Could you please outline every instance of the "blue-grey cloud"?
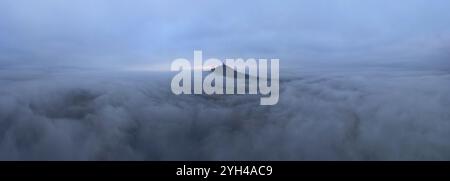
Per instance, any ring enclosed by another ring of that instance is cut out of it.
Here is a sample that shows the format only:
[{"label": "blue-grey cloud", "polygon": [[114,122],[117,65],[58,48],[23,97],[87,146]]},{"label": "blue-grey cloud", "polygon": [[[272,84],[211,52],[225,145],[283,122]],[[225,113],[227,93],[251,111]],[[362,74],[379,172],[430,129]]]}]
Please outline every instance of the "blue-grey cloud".
[{"label": "blue-grey cloud", "polygon": [[[263,0],[240,1],[220,0],[46,0],[35,1],[18,0],[0,0],[0,160],[449,160],[450,80],[450,51],[450,1],[444,0],[285,0],[281,1]],[[144,65],[155,68],[167,68],[174,58],[193,56],[193,50],[203,50],[205,57],[281,58],[280,101],[276,106],[259,106],[259,98],[243,96],[176,96],[171,93],[169,72],[128,71]]]},{"label": "blue-grey cloud", "polygon": [[436,62],[448,65],[448,50],[450,42],[450,14],[446,9],[450,2],[443,0],[428,1],[424,0],[369,0],[365,1],[347,0],[327,1],[323,0],[251,1],[240,2],[220,0],[207,1],[155,0],[144,1],[98,0],[91,1],[51,0],[36,1],[14,0],[5,0],[0,3],[0,61],[2,65],[18,64],[23,65],[105,67],[168,63],[176,57],[191,57],[194,49],[203,49],[207,55],[218,57],[273,57],[280,58],[291,65],[300,65],[313,62],[321,65],[351,63],[365,64],[394,63],[409,63],[432,64]]},{"label": "blue-grey cloud", "polygon": [[450,160],[449,124],[450,88],[450,77],[447,71],[395,71],[388,69],[363,70],[335,71],[283,72],[279,104],[272,106],[260,106],[259,97],[243,96],[173,95],[170,90],[170,76],[161,73],[123,72],[88,72],[84,71],[40,72],[13,70],[0,72],[0,160]]}]

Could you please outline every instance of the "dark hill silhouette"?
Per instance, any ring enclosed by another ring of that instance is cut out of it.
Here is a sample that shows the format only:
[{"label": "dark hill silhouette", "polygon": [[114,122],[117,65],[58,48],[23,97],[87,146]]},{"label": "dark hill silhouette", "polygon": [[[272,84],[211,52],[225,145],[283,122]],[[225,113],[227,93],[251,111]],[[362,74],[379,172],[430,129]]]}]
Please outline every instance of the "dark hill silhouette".
[{"label": "dark hill silhouette", "polygon": [[[251,79],[258,79],[258,76],[250,75],[249,74],[244,72],[240,72],[225,64],[223,64],[211,69],[211,72],[216,71],[214,70],[222,68],[222,73],[224,77],[237,79],[239,75],[245,78],[246,80]],[[227,75],[228,70],[229,72],[233,72],[233,75]]]}]

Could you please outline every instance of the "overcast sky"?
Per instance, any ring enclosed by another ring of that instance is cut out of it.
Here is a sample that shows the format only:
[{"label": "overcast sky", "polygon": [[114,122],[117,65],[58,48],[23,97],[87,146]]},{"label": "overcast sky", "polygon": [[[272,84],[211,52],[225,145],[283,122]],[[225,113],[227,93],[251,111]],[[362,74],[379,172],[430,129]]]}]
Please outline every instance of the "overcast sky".
[{"label": "overcast sky", "polygon": [[236,1],[224,0],[95,0],[0,0],[0,65],[4,67],[12,65],[51,66],[108,67],[130,67],[143,65],[157,67],[165,67],[175,58],[182,57],[191,58],[194,50],[203,50],[206,57],[281,58],[282,65],[297,66],[307,62],[315,62],[321,64],[360,63],[375,64],[415,62],[449,64],[450,52],[450,1],[446,0],[287,0],[280,1],[258,0]]}]

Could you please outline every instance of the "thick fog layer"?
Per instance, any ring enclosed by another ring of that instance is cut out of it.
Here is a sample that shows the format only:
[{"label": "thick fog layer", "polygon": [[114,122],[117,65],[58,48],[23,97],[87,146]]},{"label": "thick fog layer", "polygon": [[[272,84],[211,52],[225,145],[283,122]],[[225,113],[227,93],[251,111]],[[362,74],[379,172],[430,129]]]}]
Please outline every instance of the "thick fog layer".
[{"label": "thick fog layer", "polygon": [[[446,0],[253,0],[239,1],[217,0],[0,0],[0,160],[450,160],[450,1]],[[260,106],[260,96],[245,96],[173,95],[170,86],[172,73],[167,72],[172,61],[177,58],[192,60],[194,50],[202,50],[205,58],[249,58],[280,59],[281,86],[279,103],[274,106]]]},{"label": "thick fog layer", "polygon": [[89,72],[76,70],[52,71],[29,71],[17,70],[13,72],[5,70],[0,71],[0,159],[7,160],[261,160],[450,160],[450,110],[450,74],[446,72],[368,69],[364,70],[304,71],[300,73],[290,73],[289,69],[282,74],[280,100],[276,106],[259,106],[259,97],[243,96],[173,95],[170,90],[170,75],[166,73],[124,72]]}]

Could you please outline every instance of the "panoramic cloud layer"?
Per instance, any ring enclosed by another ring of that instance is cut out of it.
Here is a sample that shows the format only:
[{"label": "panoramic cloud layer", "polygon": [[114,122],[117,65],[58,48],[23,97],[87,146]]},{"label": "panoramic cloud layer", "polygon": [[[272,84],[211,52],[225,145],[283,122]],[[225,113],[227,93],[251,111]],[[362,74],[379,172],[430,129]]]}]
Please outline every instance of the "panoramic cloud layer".
[{"label": "panoramic cloud layer", "polygon": [[284,74],[281,83],[280,102],[274,106],[259,106],[259,96],[173,95],[170,90],[170,78],[168,74],[118,72],[108,73],[70,71],[56,72],[25,72],[12,74],[2,71],[0,105],[0,159],[5,160],[293,160],[450,160],[450,128],[448,108],[450,104],[450,74],[436,71],[348,70],[339,72],[317,71]]},{"label": "panoramic cloud layer", "polygon": [[[335,0],[254,0],[242,2],[225,0],[136,0],[132,1],[112,0],[0,0],[0,160],[450,160],[450,154],[450,50],[450,0]],[[276,106],[260,106],[260,96],[173,95],[170,88],[172,73],[165,72],[176,57],[192,60],[194,50],[202,50],[205,58],[280,58],[280,100]]]}]

